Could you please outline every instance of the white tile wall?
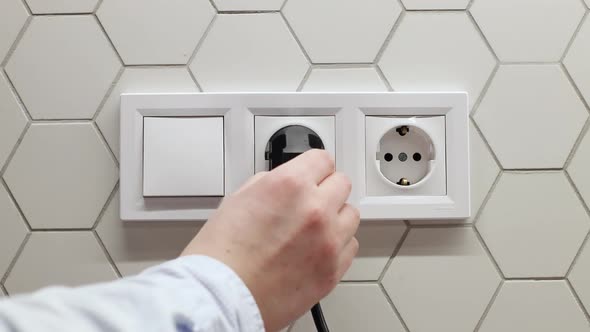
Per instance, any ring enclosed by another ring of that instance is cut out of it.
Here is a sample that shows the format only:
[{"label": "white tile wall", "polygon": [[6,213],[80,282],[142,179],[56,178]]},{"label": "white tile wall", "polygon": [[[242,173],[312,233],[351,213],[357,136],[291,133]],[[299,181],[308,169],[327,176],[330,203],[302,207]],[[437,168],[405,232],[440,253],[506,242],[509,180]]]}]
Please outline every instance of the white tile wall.
[{"label": "white tile wall", "polygon": [[[0,293],[14,294],[53,284],[77,285],[129,275],[177,255],[201,225],[192,223],[124,225],[117,217],[118,95],[123,92],[254,91],[356,91],[467,90],[470,94],[473,118],[471,128],[473,217],[460,225],[444,223],[363,223],[359,231],[360,253],[341,285],[322,302],[332,332],[362,331],[449,332],[474,331],[590,331],[590,242],[588,238],[590,227],[590,138],[588,120],[590,93],[590,17],[586,0],[325,0],[210,0],[140,1],[136,0],[0,0]],[[290,327],[292,332],[314,331],[309,314]]]}]

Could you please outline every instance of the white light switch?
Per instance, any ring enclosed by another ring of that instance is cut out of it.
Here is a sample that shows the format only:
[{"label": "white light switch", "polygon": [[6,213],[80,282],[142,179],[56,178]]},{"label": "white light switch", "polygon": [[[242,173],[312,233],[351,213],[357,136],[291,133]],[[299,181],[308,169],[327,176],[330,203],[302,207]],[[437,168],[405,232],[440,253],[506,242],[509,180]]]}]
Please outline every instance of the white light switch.
[{"label": "white light switch", "polygon": [[223,117],[144,117],[143,163],[143,195],[147,197],[186,196],[224,196],[224,122]]}]

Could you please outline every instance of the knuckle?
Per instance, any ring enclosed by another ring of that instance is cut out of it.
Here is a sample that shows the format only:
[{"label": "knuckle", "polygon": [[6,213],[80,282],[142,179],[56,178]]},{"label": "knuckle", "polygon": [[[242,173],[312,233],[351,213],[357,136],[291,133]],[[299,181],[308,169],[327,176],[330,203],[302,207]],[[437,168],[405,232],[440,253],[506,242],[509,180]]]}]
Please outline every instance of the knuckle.
[{"label": "knuckle", "polygon": [[357,237],[353,237],[351,241],[352,244],[351,245],[353,250],[352,250],[354,255],[352,256],[356,256],[360,248],[360,244],[356,238]]},{"label": "knuckle", "polygon": [[303,186],[303,181],[295,175],[287,172],[283,173],[277,174],[274,180],[275,182],[274,184],[276,188],[280,188],[283,190],[290,192],[295,192],[300,190]]},{"label": "knuckle", "polygon": [[329,152],[323,149],[315,149],[310,152],[314,154],[314,159],[315,159],[327,168],[334,169],[335,165],[334,161],[332,157]]},{"label": "knuckle", "polygon": [[337,172],[336,175],[338,176],[339,180],[342,184],[346,191],[350,192],[352,188],[352,183],[349,177],[344,174],[345,173]]},{"label": "knuckle", "polygon": [[330,260],[338,257],[338,246],[336,241],[330,239],[330,240],[325,241],[325,242],[322,247],[321,252],[321,256]]},{"label": "knuckle", "polygon": [[307,220],[311,225],[320,226],[327,224],[329,218],[326,209],[317,204],[315,204],[308,208],[308,209],[306,213],[306,218]]}]

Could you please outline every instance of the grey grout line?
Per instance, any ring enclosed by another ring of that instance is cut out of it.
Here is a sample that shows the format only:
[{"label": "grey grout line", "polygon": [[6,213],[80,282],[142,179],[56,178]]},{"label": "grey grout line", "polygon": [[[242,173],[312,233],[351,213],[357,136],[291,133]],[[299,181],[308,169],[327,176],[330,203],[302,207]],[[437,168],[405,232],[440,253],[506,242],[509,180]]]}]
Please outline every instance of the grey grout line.
[{"label": "grey grout line", "polygon": [[201,91],[204,91],[198,81],[195,75],[190,68],[191,65],[194,61],[197,54],[200,50],[205,41],[208,37],[216,21],[220,14],[215,14],[210,21],[207,27],[203,33],[187,62],[187,69],[197,86]]},{"label": "grey grout line", "polygon": [[0,283],[0,292],[5,295],[8,296],[8,292],[7,292],[5,287],[4,285]]},{"label": "grey grout line", "polygon": [[221,14],[228,15],[249,14],[261,14],[274,13],[278,13],[282,10],[278,9],[280,10],[219,10],[218,13]]},{"label": "grey grout line", "polygon": [[410,231],[411,227],[407,225],[406,224],[406,228],[404,232],[400,238],[399,241],[392,252],[379,276],[377,280],[378,283],[381,284],[384,277],[391,265],[394,259],[397,255],[401,249]]},{"label": "grey grout line", "polygon": [[586,236],[575,256],[572,261],[566,273],[566,278],[569,278],[573,269],[574,269],[578,262],[580,257],[585,249],[586,249],[590,250],[590,231]]},{"label": "grey grout line", "polygon": [[94,14],[96,14],[99,9],[104,1],[105,0],[98,0],[92,12]]},{"label": "grey grout line", "polygon": [[5,56],[4,59],[0,59],[0,66],[3,70],[16,49],[18,44],[19,44],[31,23],[34,17],[31,12],[31,11],[27,4],[25,8],[29,15],[23,24],[16,37]]},{"label": "grey grout line", "polygon": [[473,103],[470,109],[470,117],[474,118],[473,117],[483,101],[489,90],[495,77],[501,66],[500,62],[497,61],[496,64],[490,73],[477,98]]},{"label": "grey grout line", "polygon": [[585,123],[580,132],[580,133],[576,139],[564,164],[563,168],[566,170],[568,169],[573,159],[577,153],[582,142],[585,138],[586,138],[587,134],[590,139],[590,117],[586,119]]},{"label": "grey grout line", "polygon": [[218,7],[217,6],[214,1],[215,0],[208,0],[210,4],[216,13],[220,12],[219,11]]},{"label": "grey grout line", "polygon": [[96,230],[92,230],[91,232],[94,236],[96,238],[97,242],[101,248],[102,251],[118,278],[122,278],[123,276],[120,271],[111,255],[110,254]]},{"label": "grey grout line", "polygon": [[472,224],[475,226],[480,217],[483,212],[484,209],[491,197],[493,192],[495,189],[498,183],[503,172],[501,169],[499,171],[487,192],[481,204],[472,219]]},{"label": "grey grout line", "polygon": [[187,67],[187,64],[181,64],[175,63],[177,64],[128,64],[124,65],[125,68],[142,69],[163,68],[183,68]]},{"label": "grey grout line", "polygon": [[33,120],[32,119],[31,124],[88,124],[92,123],[93,120],[91,118],[77,119],[67,119],[63,118],[61,119],[45,119]]},{"label": "grey grout line", "polygon": [[[577,197],[580,203],[586,212],[587,216],[590,216],[590,206],[584,200],[575,183],[567,171],[564,172],[566,178],[569,182]],[[576,264],[586,245],[590,242],[589,237],[590,239],[590,231],[586,236],[580,247],[571,262],[565,277],[569,276],[569,275]]]},{"label": "grey grout line", "polygon": [[386,300],[389,304],[394,313],[404,328],[406,332],[410,332],[410,330],[404,319],[399,311],[396,306],[392,298],[389,294],[385,289],[381,282],[377,284]]},{"label": "grey grout line", "polygon": [[473,6],[474,2],[474,0],[469,0],[469,1],[466,7],[466,11],[470,11],[472,6]]},{"label": "grey grout line", "polygon": [[475,234],[481,246],[499,275],[503,280],[506,280],[506,277],[500,266],[498,262],[492,253],[484,238],[481,234],[477,226],[481,215],[482,214],[498,184],[504,172],[500,171],[480,207],[473,221],[472,227]]},{"label": "grey grout line", "polygon": [[61,12],[41,13],[37,13],[33,14],[33,16],[44,17],[51,17],[70,16],[93,15],[94,11],[95,10],[91,11],[73,12]]},{"label": "grey grout line", "polygon": [[3,68],[2,69],[2,73],[0,76],[3,74],[4,77],[9,86],[10,90],[13,94],[15,96],[17,103],[21,108],[28,122],[30,122],[34,119],[24,103],[24,101],[17,90],[16,87],[9,76],[7,72],[5,67]]},{"label": "grey grout line", "polygon": [[376,66],[372,63],[316,63],[310,65],[315,69],[348,69],[369,68],[373,68]]},{"label": "grey grout line", "polygon": [[443,8],[440,8],[436,9],[406,9],[407,12],[419,12],[436,13],[440,13],[459,12],[465,12],[466,10],[467,9],[455,8],[447,8],[449,9]]},{"label": "grey grout line", "polygon": [[302,53],[308,62],[309,66],[310,65],[314,64],[310,56],[297,35],[283,12],[281,11],[279,14],[283,20],[291,35],[299,46],[300,49]]},{"label": "grey grout line", "polygon": [[386,50],[389,46],[392,39],[402,22],[405,18],[406,14],[405,8],[402,3],[402,11],[396,19],[382,44],[375,57],[373,62],[377,67]]},{"label": "grey grout line", "polygon": [[0,184],[4,187],[10,198],[13,204],[16,208],[27,230],[27,232],[31,232],[32,230],[30,223],[26,217],[20,205],[14,196],[8,185],[3,178],[0,178]]},{"label": "grey grout line", "polygon": [[186,70],[187,70],[190,77],[193,82],[197,88],[199,92],[203,92],[204,91],[202,87],[199,83],[195,76],[188,66],[187,66]]},{"label": "grey grout line", "polygon": [[[211,30],[215,20],[216,20],[219,14],[218,13],[216,8],[214,6],[215,12],[213,16],[212,16],[207,25],[207,26],[200,37],[199,38],[191,54],[188,58],[186,64],[184,64],[188,69],[190,72],[190,66],[194,59],[197,53],[200,49],[205,40],[208,36]],[[163,66],[167,66],[165,65],[160,65]]]},{"label": "grey grout line", "polygon": [[[577,37],[588,15],[588,11],[585,10],[580,21],[577,26],[569,40],[565,48],[561,57],[560,58],[559,62],[563,63],[564,60],[569,52],[570,49]],[[585,1],[581,0],[579,0],[583,2]]]},{"label": "grey grout line", "polygon": [[111,192],[105,201],[105,202],[100,211],[96,219],[91,228],[91,230],[95,231],[112,201],[116,195],[118,191],[119,187],[119,181],[117,181],[114,186]]},{"label": "grey grout line", "polygon": [[94,17],[94,18],[98,25],[100,29],[106,38],[112,48],[112,49],[117,56],[121,66],[125,66],[125,63],[121,55],[115,46],[110,36],[107,32],[101,21],[96,13],[90,15]]},{"label": "grey grout line", "polygon": [[[28,232],[25,236],[15,254],[9,265],[6,270],[3,276],[0,276],[0,284],[5,285],[5,283],[8,277],[9,276],[20,257],[20,256],[24,249],[30,238],[32,233]],[[6,288],[6,293],[9,294],[8,290]]]},{"label": "grey grout line", "polygon": [[466,14],[468,18],[471,22],[482,40],[486,45],[493,56],[496,60],[497,64],[498,63],[502,62],[486,36],[475,18],[472,14],[470,10],[466,10]]},{"label": "grey grout line", "polygon": [[296,90],[297,92],[301,92],[303,89],[308,80],[311,75],[313,68],[313,67],[314,66],[310,65],[307,70],[298,86]]},{"label": "grey grout line", "polygon": [[71,232],[85,232],[90,231],[93,229],[90,227],[78,227],[72,228],[74,227],[62,228],[56,227],[54,228],[33,228],[31,232],[33,233],[50,232],[68,233]]},{"label": "grey grout line", "polygon": [[283,11],[285,8],[287,4],[287,2],[290,0],[281,0],[283,1],[282,3],[279,11],[283,12]]},{"label": "grey grout line", "polygon": [[32,123],[31,121],[27,121],[27,122],[20,135],[6,159],[4,165],[0,165],[0,177],[4,177],[4,174],[21,144]]},{"label": "grey grout line", "polygon": [[103,109],[104,106],[108,100],[111,94],[114,90],[116,86],[123,74],[125,70],[125,66],[120,66],[119,70],[111,82],[111,83],[105,94],[99,103],[91,119],[92,121],[96,121],[96,120]]},{"label": "grey grout line", "polygon": [[378,65],[375,65],[374,67],[376,71],[382,82],[386,88],[387,91],[391,92],[395,91],[394,90],[390,83],[385,76],[385,75],[381,69]]},{"label": "grey grout line", "polygon": [[494,304],[499,293],[505,282],[504,280],[500,280],[496,289],[486,307],[474,329],[474,332],[475,332],[479,331],[482,325]]},{"label": "grey grout line", "polygon": [[571,74],[567,68],[563,63],[562,64],[561,62],[560,67],[562,71],[571,85],[584,106],[585,106],[586,110],[590,112],[590,101],[586,101],[581,91],[575,81],[571,75]]},{"label": "grey grout line", "polygon": [[581,299],[578,293],[573,285],[572,285],[570,280],[566,279],[565,282],[573,296],[578,305],[588,321],[588,322],[590,326],[590,308],[586,308],[581,300]]},{"label": "grey grout line", "polygon": [[26,0],[21,0],[21,1],[23,5],[27,11],[29,15],[33,15],[32,10]]},{"label": "grey grout line", "polygon": [[558,167],[554,168],[504,168],[503,170],[507,172],[516,173],[521,173],[542,172],[555,172],[564,171],[563,167]]},{"label": "grey grout line", "polygon": [[563,281],[567,278],[563,277],[508,277],[504,279],[507,281],[528,281],[532,282],[547,281]]},{"label": "grey grout line", "polygon": [[473,115],[470,115],[470,119],[471,123],[477,132],[477,133],[484,143],[484,144],[499,168],[504,171],[504,168],[502,164],[499,159],[499,158],[481,129],[478,124]]}]

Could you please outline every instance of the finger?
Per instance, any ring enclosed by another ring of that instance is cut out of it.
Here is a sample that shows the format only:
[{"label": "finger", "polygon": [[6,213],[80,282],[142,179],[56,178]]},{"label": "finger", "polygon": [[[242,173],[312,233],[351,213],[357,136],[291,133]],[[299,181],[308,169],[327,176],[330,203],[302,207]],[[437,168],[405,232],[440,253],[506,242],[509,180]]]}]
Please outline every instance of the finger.
[{"label": "finger", "polygon": [[259,172],[247,179],[247,181],[234,193],[238,193],[246,189],[258,181],[266,175],[269,173],[266,171],[261,171],[263,172]]},{"label": "finger", "polygon": [[350,179],[344,174],[339,172],[336,172],[329,176],[319,185],[319,189],[320,197],[324,198],[329,208],[332,208],[339,212],[340,210],[346,202],[351,192],[352,187]]},{"label": "finger", "polygon": [[352,263],[358,252],[359,248],[359,242],[354,236],[347,244],[341,253],[339,257],[338,268],[336,273],[339,281],[344,275],[349,269]]},{"label": "finger", "polygon": [[312,182],[317,185],[334,172],[334,161],[326,150],[313,149],[307,151],[288,162],[280,166],[275,170],[278,172],[285,172],[288,174],[297,176]]},{"label": "finger", "polygon": [[359,210],[355,207],[349,204],[345,204],[343,208],[340,211],[337,218],[337,232],[339,237],[342,241],[342,246],[344,247],[349,243],[356,233],[360,224],[360,215]]}]

